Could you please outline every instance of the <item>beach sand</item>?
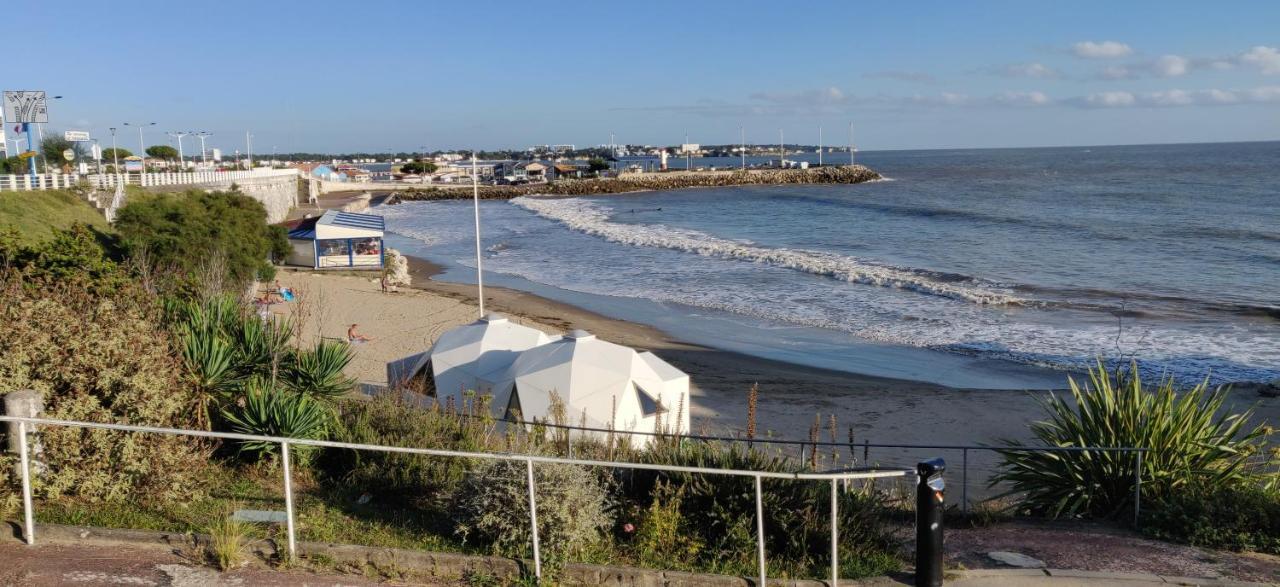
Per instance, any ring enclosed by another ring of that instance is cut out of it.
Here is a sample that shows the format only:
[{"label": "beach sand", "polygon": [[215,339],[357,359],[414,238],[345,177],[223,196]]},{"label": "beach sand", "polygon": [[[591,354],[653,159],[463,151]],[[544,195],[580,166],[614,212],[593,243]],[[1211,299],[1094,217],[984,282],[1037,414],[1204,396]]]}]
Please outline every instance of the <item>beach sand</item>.
[{"label": "beach sand", "polygon": [[[830,440],[829,418],[836,417],[836,441],[847,442],[851,426],[856,443],[952,445],[997,444],[1002,439],[1028,439],[1028,425],[1044,415],[1037,401],[1051,392],[966,389],[813,368],[682,343],[649,326],[601,316],[569,305],[510,289],[486,286],[486,311],[502,313],[521,323],[558,335],[572,328],[583,328],[608,341],[652,351],[690,375],[693,382],[691,416],[694,433],[731,434],[746,430],[748,389],[758,383],[757,435],[807,441],[816,416],[821,420],[821,440]],[[411,258],[414,287],[383,295],[374,274],[346,274],[282,270],[279,281],[298,290],[305,303],[277,305],[272,309],[284,315],[302,310],[304,340],[320,336],[344,339],[349,324],[359,324],[358,331],[373,338],[372,342],[357,345],[349,374],[366,385],[386,385],[385,363],[427,350],[441,333],[478,318],[474,286],[430,280],[439,268],[428,262]],[[941,456],[958,469],[965,455],[959,450],[871,448],[870,461],[884,465],[911,466],[921,458]],[[990,450],[968,452],[972,490],[981,493],[976,484],[990,473],[996,461]],[[1260,402],[1255,390],[1241,388],[1233,393],[1232,403],[1241,408]],[[1276,422],[1276,400],[1263,399],[1259,406],[1259,421]]]}]

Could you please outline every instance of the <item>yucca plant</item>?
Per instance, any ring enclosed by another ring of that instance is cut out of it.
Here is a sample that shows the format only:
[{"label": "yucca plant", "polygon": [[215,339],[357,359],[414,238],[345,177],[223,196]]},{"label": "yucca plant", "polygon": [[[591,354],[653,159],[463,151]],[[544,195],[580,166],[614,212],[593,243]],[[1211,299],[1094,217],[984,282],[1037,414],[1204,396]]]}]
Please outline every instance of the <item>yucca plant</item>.
[{"label": "yucca plant", "polygon": [[334,399],[342,396],[351,391],[355,383],[342,372],[354,357],[347,343],[323,341],[310,350],[300,350],[294,355],[293,359],[284,371],[283,381],[288,388],[298,393],[321,399]]},{"label": "yucca plant", "polygon": [[[1089,374],[1089,382],[1082,387],[1073,379],[1069,379],[1073,402],[1052,394],[1042,403],[1049,417],[1030,426],[1037,442],[1025,445],[1015,441],[1003,441],[1010,446],[1079,447],[1135,447],[1148,449],[1142,456],[1141,499],[1157,502],[1184,487],[1191,485],[1224,486],[1248,480],[1255,474],[1248,461],[1261,447],[1266,434],[1264,427],[1248,428],[1252,410],[1233,415],[1222,410],[1228,393],[1223,388],[1210,389],[1207,380],[1178,394],[1171,379],[1165,379],[1152,389],[1144,386],[1135,363],[1126,371],[1109,374],[1100,362]],[[1055,517],[1116,517],[1133,509],[1137,456],[1134,452],[1100,451],[1048,452],[1001,450],[1002,463],[991,484],[1008,483],[1009,490],[1003,495],[1022,495],[1022,505],[1033,513]]]},{"label": "yucca plant", "polygon": [[210,406],[235,389],[237,381],[235,366],[235,350],[223,337],[207,324],[203,325],[182,324],[177,330],[181,356],[186,380],[193,392],[197,422],[200,427],[208,428],[210,424]]},{"label": "yucca plant", "polygon": [[[234,406],[223,410],[223,415],[233,432],[244,434],[318,440],[327,438],[333,419],[332,409],[328,405],[318,402],[307,396],[278,388],[265,379],[255,378],[246,383],[243,406]],[[239,449],[240,454],[247,454],[256,459],[278,456],[280,445],[274,442],[260,441],[241,441]],[[314,452],[314,447],[296,446],[293,453],[300,463],[308,462]]]},{"label": "yucca plant", "polygon": [[293,335],[292,324],[285,318],[275,318],[269,321],[264,321],[256,317],[246,315],[240,320],[231,336],[236,352],[237,370],[242,377],[248,377],[256,375],[271,377],[275,377],[290,359],[293,350],[291,346]]}]

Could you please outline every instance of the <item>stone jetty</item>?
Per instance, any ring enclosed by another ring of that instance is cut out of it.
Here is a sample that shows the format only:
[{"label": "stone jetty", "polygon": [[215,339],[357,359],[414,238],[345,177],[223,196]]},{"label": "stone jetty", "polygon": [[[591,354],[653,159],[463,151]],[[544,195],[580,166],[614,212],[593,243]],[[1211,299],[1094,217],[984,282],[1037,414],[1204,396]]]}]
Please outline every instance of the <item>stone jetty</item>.
[{"label": "stone jetty", "polygon": [[[882,179],[881,175],[863,165],[818,167],[806,169],[784,169],[709,171],[685,171],[627,174],[617,178],[595,179],[561,179],[548,184],[535,184],[519,186],[479,186],[479,196],[483,199],[503,200],[528,195],[584,196],[703,187],[722,187],[754,185],[817,184],[853,184]],[[459,187],[442,188],[410,189],[397,194],[400,201],[461,199],[473,197],[471,190]]]}]

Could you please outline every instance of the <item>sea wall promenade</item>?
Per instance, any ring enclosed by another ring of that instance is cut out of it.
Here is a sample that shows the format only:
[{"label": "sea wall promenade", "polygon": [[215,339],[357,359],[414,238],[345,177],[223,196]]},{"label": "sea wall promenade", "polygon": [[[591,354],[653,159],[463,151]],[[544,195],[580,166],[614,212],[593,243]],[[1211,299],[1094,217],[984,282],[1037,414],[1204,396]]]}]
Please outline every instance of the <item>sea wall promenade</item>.
[{"label": "sea wall promenade", "polygon": [[[574,196],[594,195],[702,187],[721,187],[753,185],[814,184],[853,184],[882,179],[881,175],[864,165],[801,169],[736,170],[728,171],[684,171],[629,174],[617,178],[599,179],[563,179],[547,184],[534,184],[518,186],[479,186],[479,196],[483,199],[508,199],[532,194]],[[469,198],[473,195],[469,184],[456,187],[411,188],[398,194],[400,200],[437,200]]]}]

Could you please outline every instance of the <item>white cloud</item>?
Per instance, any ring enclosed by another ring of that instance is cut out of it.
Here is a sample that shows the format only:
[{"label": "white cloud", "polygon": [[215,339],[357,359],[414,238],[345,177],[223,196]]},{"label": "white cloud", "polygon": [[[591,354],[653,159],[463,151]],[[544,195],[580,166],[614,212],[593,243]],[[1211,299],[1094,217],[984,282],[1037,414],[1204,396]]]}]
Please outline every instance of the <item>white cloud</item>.
[{"label": "white cloud", "polygon": [[1132,105],[1136,102],[1136,98],[1133,93],[1122,91],[1110,91],[1091,94],[1083,98],[1084,103],[1089,106],[1098,107],[1107,107],[1128,106]]},{"label": "white cloud", "polygon": [[1014,105],[1021,106],[1038,106],[1052,104],[1052,99],[1044,93],[1039,91],[1030,91],[1028,92],[1004,92],[992,97],[992,101],[998,104]]},{"label": "white cloud", "polygon": [[1100,72],[1099,77],[1109,80],[1132,79],[1138,77],[1130,67],[1121,65],[1113,65],[1105,68]]},{"label": "white cloud", "polygon": [[862,74],[862,77],[869,79],[891,79],[901,81],[924,83],[931,83],[937,81],[933,75],[922,72],[899,70],[884,70]]},{"label": "white cloud", "polygon": [[1163,77],[1177,77],[1185,75],[1190,71],[1191,63],[1189,59],[1175,55],[1164,55],[1154,61],[1151,66],[1154,72]]},{"label": "white cloud", "polygon": [[1280,86],[1266,86],[1249,89],[1226,90],[1222,89],[1188,90],[1175,89],[1138,94],[1121,91],[1102,92],[1067,100],[1066,103],[1087,108],[1110,108],[1139,106],[1148,107],[1176,107],[1185,106],[1280,103]]},{"label": "white cloud", "polygon": [[1239,56],[1239,61],[1244,64],[1250,65],[1259,68],[1264,75],[1273,75],[1280,74],[1280,50],[1274,47],[1260,46],[1256,46]]},{"label": "white cloud", "polygon": [[1089,41],[1076,42],[1072,47],[1072,51],[1077,57],[1094,59],[1105,58],[1116,58],[1128,56],[1133,53],[1132,48],[1127,44],[1115,41],[1103,41],[1099,42]]},{"label": "white cloud", "polygon": [[1056,78],[1060,76],[1059,72],[1050,67],[1038,62],[1033,62],[1029,63],[1020,63],[985,69],[987,72],[1004,77],[1017,78],[1039,78],[1043,79],[1052,78]]}]

